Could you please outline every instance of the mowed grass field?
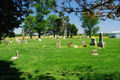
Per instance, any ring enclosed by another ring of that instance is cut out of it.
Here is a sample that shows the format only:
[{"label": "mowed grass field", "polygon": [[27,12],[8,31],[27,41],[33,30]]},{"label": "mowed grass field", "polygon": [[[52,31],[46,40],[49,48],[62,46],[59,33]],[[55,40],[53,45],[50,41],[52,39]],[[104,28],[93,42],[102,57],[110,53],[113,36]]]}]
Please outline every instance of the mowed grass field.
[{"label": "mowed grass field", "polygon": [[[10,80],[8,79],[15,80],[62,80],[120,80],[120,38],[103,38],[103,40],[105,43],[105,48],[98,49],[98,47],[96,46],[90,46],[91,39],[81,38],[81,40],[78,38],[73,39],[71,38],[67,38],[64,40],[61,38],[60,37],[61,43],[61,48],[56,48],[56,43],[57,39],[49,38],[43,38],[41,42],[38,41],[38,39],[30,41],[31,40],[27,39],[27,44],[24,44],[26,43],[22,41],[21,44],[18,44],[17,42],[9,43],[9,46],[6,46],[5,41],[2,41],[0,45],[0,80]],[[18,51],[18,59],[12,61],[12,60],[9,59],[14,56],[16,51]],[[100,55],[91,55],[91,50],[93,50],[94,49],[98,51],[96,52]],[[81,45],[81,41],[85,41],[85,43],[87,46],[88,47],[84,47]],[[69,42],[73,42],[73,44],[71,47],[67,47],[67,43]],[[99,38],[96,38],[96,42],[98,43],[99,42]],[[78,46],[78,48],[74,48],[74,44]],[[45,44],[45,48],[41,47]]]}]

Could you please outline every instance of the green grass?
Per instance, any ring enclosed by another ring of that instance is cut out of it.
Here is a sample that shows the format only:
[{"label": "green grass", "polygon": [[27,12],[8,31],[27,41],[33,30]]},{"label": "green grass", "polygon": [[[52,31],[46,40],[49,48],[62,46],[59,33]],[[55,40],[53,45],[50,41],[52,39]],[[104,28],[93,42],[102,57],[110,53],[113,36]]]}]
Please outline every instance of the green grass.
[{"label": "green grass", "polygon": [[[21,44],[15,43],[15,40],[13,43],[9,43],[9,46],[6,46],[4,40],[0,45],[0,80],[5,80],[14,79],[19,80],[17,79],[24,80],[111,80],[109,79],[115,80],[119,80],[120,78],[120,38],[104,38],[103,40],[105,43],[105,48],[99,49],[96,48],[98,47],[96,46],[90,46],[91,39],[83,39],[79,40],[77,37],[76,39],[66,38],[66,40],[63,40],[61,37],[61,48],[56,48],[56,39],[42,39],[41,43],[40,41],[39,43],[38,39],[30,41],[31,40],[27,40],[27,44],[24,43],[26,42],[21,42]],[[95,56],[90,54],[92,49],[97,49],[97,51],[99,55]],[[16,51],[18,51],[18,59],[11,61],[10,58],[14,56]],[[85,48],[81,45],[81,41],[82,41],[84,40],[87,45],[87,47]],[[69,42],[73,42],[73,46],[69,47],[67,47],[67,43]],[[78,46],[78,48],[74,48],[74,44]],[[99,38],[97,38],[96,41],[99,42]],[[47,46],[44,48],[42,48],[43,45]]]}]

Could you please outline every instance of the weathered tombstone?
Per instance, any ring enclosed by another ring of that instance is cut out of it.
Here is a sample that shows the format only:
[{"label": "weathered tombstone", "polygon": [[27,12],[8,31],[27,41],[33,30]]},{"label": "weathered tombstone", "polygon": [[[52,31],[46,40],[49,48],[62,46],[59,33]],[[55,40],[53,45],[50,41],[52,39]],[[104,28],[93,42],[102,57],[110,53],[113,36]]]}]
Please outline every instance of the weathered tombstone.
[{"label": "weathered tombstone", "polygon": [[56,44],[56,47],[61,47],[61,42],[58,37]]},{"label": "weathered tombstone", "polygon": [[25,40],[25,44],[27,44],[27,40]]},{"label": "weathered tombstone", "polygon": [[18,38],[17,38],[15,42],[18,42]]},{"label": "weathered tombstone", "polygon": [[91,50],[92,55],[98,55],[97,50]]},{"label": "weathered tombstone", "polygon": [[100,33],[99,36],[99,43],[97,43],[98,47],[103,47],[104,48],[105,41],[104,43],[103,40],[103,33]]},{"label": "weathered tombstone", "polygon": [[45,48],[45,45],[43,45],[42,48]]},{"label": "weathered tombstone", "polygon": [[8,40],[6,40],[6,46],[9,46]]},{"label": "weathered tombstone", "polygon": [[85,38],[89,38],[86,36],[85,34]]},{"label": "weathered tombstone", "polygon": [[78,48],[77,44],[76,46],[75,44],[74,48]]},{"label": "weathered tombstone", "polygon": [[45,38],[45,35],[43,35],[43,38]]},{"label": "weathered tombstone", "polygon": [[21,44],[21,39],[18,39],[18,44]]},{"label": "weathered tombstone", "polygon": [[87,45],[83,45],[83,47],[87,47]]},{"label": "weathered tombstone", "polygon": [[68,47],[72,46],[71,45],[71,42],[68,42]]},{"label": "weathered tombstone", "polygon": [[85,45],[85,41],[81,41],[81,45]]},{"label": "weathered tombstone", "polygon": [[93,45],[97,45],[96,40],[96,38],[92,38],[91,41],[90,45],[92,46]]},{"label": "weathered tombstone", "polygon": [[79,34],[77,37],[79,38]]},{"label": "weathered tombstone", "polygon": [[41,38],[39,38],[39,41],[41,41]]},{"label": "weathered tombstone", "polygon": [[35,40],[35,37],[33,37],[33,40]]},{"label": "weathered tombstone", "polygon": [[22,41],[25,41],[24,33],[24,29],[23,31],[23,37]]},{"label": "weathered tombstone", "polygon": [[15,57],[11,57],[10,61],[11,60],[14,60],[18,58],[18,51],[16,51],[16,56]]}]

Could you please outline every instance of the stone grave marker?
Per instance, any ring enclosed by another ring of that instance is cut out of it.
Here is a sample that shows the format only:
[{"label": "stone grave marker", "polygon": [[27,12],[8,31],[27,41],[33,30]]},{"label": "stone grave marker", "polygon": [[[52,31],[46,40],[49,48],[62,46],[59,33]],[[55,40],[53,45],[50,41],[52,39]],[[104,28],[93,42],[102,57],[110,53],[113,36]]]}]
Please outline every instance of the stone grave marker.
[{"label": "stone grave marker", "polygon": [[84,44],[83,47],[87,47],[88,46]]},{"label": "stone grave marker", "polygon": [[18,39],[18,44],[21,44],[21,39]]},{"label": "stone grave marker", "polygon": [[15,42],[18,42],[18,38],[17,38]]},{"label": "stone grave marker", "polygon": [[6,46],[9,46],[8,40],[6,40]]},{"label": "stone grave marker", "polygon": [[39,41],[41,41],[41,38],[39,38]]},{"label": "stone grave marker", "polygon": [[68,42],[68,47],[72,46],[71,45],[71,42]]},{"label": "stone grave marker", "polygon": [[96,40],[96,38],[92,38],[91,41],[90,45],[92,46],[93,45],[97,45]]},{"label": "stone grave marker", "polygon": [[43,38],[45,38],[45,35],[43,35]]},{"label": "stone grave marker", "polygon": [[78,48],[77,44],[76,46],[75,44],[74,48]]},{"label": "stone grave marker", "polygon": [[92,55],[98,55],[97,50],[91,50]]},{"label": "stone grave marker", "polygon": [[27,44],[27,40],[25,40],[25,44]]},{"label": "stone grave marker", "polygon": [[23,37],[22,41],[25,41],[24,30],[23,31]]},{"label": "stone grave marker", "polygon": [[85,45],[85,41],[81,41],[81,45]]},{"label": "stone grave marker", "polygon": [[104,48],[105,41],[104,43],[103,40],[103,33],[100,33],[99,36],[99,43],[97,43],[98,47],[100,47]]},{"label": "stone grave marker", "polygon": [[18,51],[16,51],[16,56],[15,57],[11,57],[10,61],[11,60],[14,60],[18,58]]},{"label": "stone grave marker", "polygon": [[33,37],[33,40],[35,40],[35,37]]},{"label": "stone grave marker", "polygon": [[58,37],[56,44],[56,47],[60,48],[61,46],[61,42]]}]

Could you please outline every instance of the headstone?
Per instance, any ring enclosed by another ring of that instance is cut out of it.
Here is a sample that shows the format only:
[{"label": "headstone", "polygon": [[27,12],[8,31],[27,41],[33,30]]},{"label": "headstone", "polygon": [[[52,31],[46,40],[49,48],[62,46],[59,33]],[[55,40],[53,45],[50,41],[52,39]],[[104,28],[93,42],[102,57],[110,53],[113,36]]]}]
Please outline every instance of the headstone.
[{"label": "headstone", "polygon": [[86,35],[85,38],[88,38]]},{"label": "headstone", "polygon": [[85,45],[85,41],[81,41],[81,45]]},{"label": "headstone", "polygon": [[41,41],[41,38],[39,38],[39,41]]},{"label": "headstone", "polygon": [[24,29],[23,31],[23,40],[21,41],[25,41],[24,33]]},{"label": "headstone", "polygon": [[92,38],[91,41],[90,45],[92,46],[93,45],[97,45],[96,40],[96,38]]},{"label": "headstone", "polygon": [[79,38],[79,34],[77,37]]},{"label": "headstone", "polygon": [[72,46],[71,45],[71,42],[68,42],[68,47]]},{"label": "headstone", "polygon": [[45,48],[45,45],[43,45],[42,48]]},{"label": "headstone", "polygon": [[33,37],[33,40],[35,40],[35,37]]},{"label": "headstone", "polygon": [[45,35],[43,35],[43,38],[45,38]]},{"label": "headstone", "polygon": [[92,55],[98,55],[97,50],[93,50],[91,51]]},{"label": "headstone", "polygon": [[25,40],[25,44],[27,44],[27,40]]},{"label": "headstone", "polygon": [[78,48],[77,44],[76,46],[75,44],[74,48]]},{"label": "headstone", "polygon": [[104,48],[105,41],[104,43],[103,40],[103,33],[100,33],[99,36],[99,43],[97,43],[98,47],[100,47]]},{"label": "headstone", "polygon": [[18,42],[18,38],[17,38],[15,42]]},{"label": "headstone", "polygon": [[18,39],[18,44],[21,44],[21,39]]},{"label": "headstone", "polygon": [[87,45],[83,45],[83,47],[87,47]]},{"label": "headstone", "polygon": [[60,48],[61,46],[61,42],[58,37],[56,44],[56,47]]},{"label": "headstone", "polygon": [[18,51],[16,51],[16,56],[15,57],[11,57],[10,61],[11,60],[14,60],[18,58]]},{"label": "headstone", "polygon": [[8,40],[6,40],[6,46],[9,46]]}]

